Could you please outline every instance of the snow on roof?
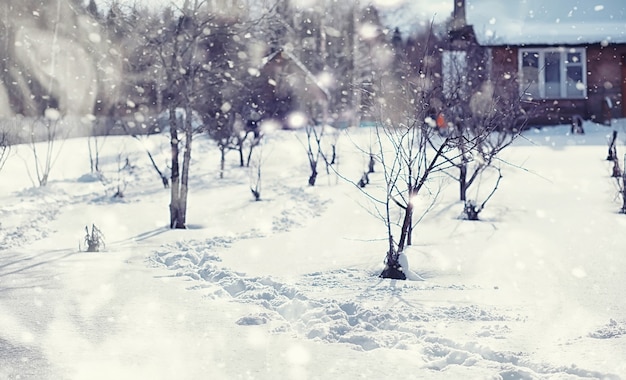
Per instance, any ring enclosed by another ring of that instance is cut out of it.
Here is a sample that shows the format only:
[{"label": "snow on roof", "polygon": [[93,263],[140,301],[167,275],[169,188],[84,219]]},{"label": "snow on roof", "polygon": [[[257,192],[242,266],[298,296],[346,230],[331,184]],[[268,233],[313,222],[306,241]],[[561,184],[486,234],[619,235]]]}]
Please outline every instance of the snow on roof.
[{"label": "snow on roof", "polygon": [[525,0],[513,1],[491,0],[467,0],[467,23],[473,26],[479,43],[486,45],[557,45],[561,44],[574,45],[592,43],[626,43],[626,2],[622,0]]},{"label": "snow on roof", "polygon": [[[576,45],[591,43],[626,43],[626,1],[622,0],[466,0],[466,13],[467,23],[473,26],[479,43],[486,45],[557,45],[561,44]],[[411,34],[428,26],[431,21],[442,25],[451,15],[455,0],[376,0],[375,5],[389,4],[385,7],[381,7],[381,14],[384,24],[391,29],[399,27],[403,34]]]}]

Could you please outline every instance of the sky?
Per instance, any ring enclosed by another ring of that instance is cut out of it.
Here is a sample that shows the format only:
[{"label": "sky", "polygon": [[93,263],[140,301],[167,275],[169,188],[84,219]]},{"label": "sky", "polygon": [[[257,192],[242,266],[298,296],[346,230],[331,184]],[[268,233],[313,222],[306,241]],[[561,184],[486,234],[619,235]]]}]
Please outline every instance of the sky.
[{"label": "sky", "polygon": [[[470,24],[474,25],[479,40],[486,42],[534,42],[546,37],[549,43],[579,43],[582,35],[595,41],[605,41],[626,42],[626,2],[619,0],[514,0],[510,1],[498,0],[467,0],[467,17]],[[443,23],[452,13],[454,0],[375,0],[371,2],[381,10],[383,21],[391,28],[398,27],[406,35],[428,26],[430,22]],[[171,3],[172,0],[136,0],[150,5]],[[303,7],[312,5],[321,0],[293,0]],[[105,3],[109,0],[100,0]],[[183,0],[173,0],[179,2]]]},{"label": "sky", "polygon": [[429,24],[433,19],[436,23],[443,22],[452,14],[453,8],[453,1],[435,0],[437,1],[419,0],[376,0],[372,3],[381,9],[386,16],[385,19],[389,22],[395,22],[401,24],[401,29],[407,31],[413,29],[415,23],[421,26]]},{"label": "sky", "polygon": [[[619,0],[558,0],[554,1],[530,0],[505,1],[501,0],[467,0],[467,22],[473,26],[480,41],[486,41],[497,39],[501,42],[532,42],[544,39],[548,42],[564,42],[575,43],[585,36],[598,41],[619,41],[626,42],[626,2]],[[453,0],[438,0],[434,1],[422,0],[380,0],[374,3],[384,10],[384,21],[390,26],[398,25],[402,32],[411,33],[419,27],[427,26],[432,19],[437,23],[444,22],[453,12]]]},{"label": "sky", "polygon": [[467,13],[468,23],[473,25],[478,38],[484,40],[495,39],[502,42],[523,43],[543,42],[560,43],[595,42],[607,41],[611,42],[626,42],[626,3],[622,0],[562,0],[556,1],[534,0],[510,1],[488,0],[468,0],[467,7]]},{"label": "sky", "polygon": [[[539,0],[514,0],[510,1],[496,0],[466,0],[470,21],[477,25],[488,23],[492,18],[519,19],[547,22],[619,22],[624,23],[626,16],[626,3],[620,0],[555,0],[551,1]],[[407,17],[416,18],[421,21],[428,21],[434,18],[437,21],[442,21],[450,15],[453,8],[454,0],[373,0],[370,2],[380,9],[390,12],[398,10],[406,13]],[[153,6],[173,3],[181,4],[184,0],[126,0],[128,4],[136,2]],[[315,4],[318,0],[293,0],[301,6],[307,6]],[[98,0],[102,4],[108,4],[111,0]],[[361,4],[370,3],[361,0]]]},{"label": "sky", "polygon": [[[496,43],[570,43],[611,41],[616,42],[626,42],[626,3],[620,0],[558,0],[554,1],[530,0],[505,1],[501,0],[467,0],[467,22],[473,26],[480,42]],[[375,0],[374,3],[381,11],[383,22],[390,28],[398,27],[405,36],[429,26],[430,22],[443,23],[450,17],[453,11],[453,0]]]},{"label": "sky", "polygon": [[618,22],[624,23],[626,15],[626,3],[621,0],[560,0],[554,1],[534,0],[503,1],[499,0],[467,0],[468,10],[468,16],[473,23],[477,24],[493,17],[502,17],[506,19],[521,19],[528,21],[562,23],[609,22],[609,23]]}]

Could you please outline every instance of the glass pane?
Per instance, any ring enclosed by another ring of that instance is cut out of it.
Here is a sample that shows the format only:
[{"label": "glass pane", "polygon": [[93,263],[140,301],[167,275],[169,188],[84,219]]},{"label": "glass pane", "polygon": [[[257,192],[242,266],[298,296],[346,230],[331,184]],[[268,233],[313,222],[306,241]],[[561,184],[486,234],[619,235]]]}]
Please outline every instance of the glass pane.
[{"label": "glass pane", "polygon": [[521,91],[525,94],[534,98],[540,97],[538,81],[539,83],[539,56],[538,52],[524,52],[522,55],[522,79],[520,83]]},{"label": "glass pane", "polygon": [[567,56],[567,63],[570,64],[582,64],[581,53],[568,53]]},{"label": "glass pane", "polygon": [[566,70],[566,81],[567,97],[583,97],[585,88],[583,81],[583,72],[581,66],[568,66]]},{"label": "glass pane", "polygon": [[561,93],[560,86],[561,82],[560,61],[560,53],[556,52],[546,52],[545,55],[545,96],[548,98],[557,98],[561,97]]},{"label": "glass pane", "polygon": [[444,51],[442,59],[443,89],[444,94],[448,97],[458,96],[467,91],[466,87],[467,77],[467,53],[463,51]]},{"label": "glass pane", "polygon": [[533,67],[538,68],[539,64],[539,56],[538,52],[524,52],[522,56],[522,66],[525,67]]}]

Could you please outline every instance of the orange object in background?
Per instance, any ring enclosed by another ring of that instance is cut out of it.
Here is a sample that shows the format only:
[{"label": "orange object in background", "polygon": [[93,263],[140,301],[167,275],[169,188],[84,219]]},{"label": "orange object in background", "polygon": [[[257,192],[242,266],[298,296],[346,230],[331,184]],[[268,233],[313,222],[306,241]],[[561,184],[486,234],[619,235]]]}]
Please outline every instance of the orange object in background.
[{"label": "orange object in background", "polygon": [[446,126],[445,118],[443,114],[444,113],[439,113],[436,119],[436,124],[438,128],[445,128]]}]

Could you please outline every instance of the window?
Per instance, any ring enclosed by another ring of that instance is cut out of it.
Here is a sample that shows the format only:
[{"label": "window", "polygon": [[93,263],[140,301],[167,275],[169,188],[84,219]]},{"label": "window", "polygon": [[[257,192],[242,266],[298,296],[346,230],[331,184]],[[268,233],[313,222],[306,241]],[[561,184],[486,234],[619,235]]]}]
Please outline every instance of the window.
[{"label": "window", "polygon": [[455,96],[459,96],[467,93],[468,68],[467,57],[467,53],[464,51],[444,51],[442,59],[443,91],[447,98],[451,98]]},{"label": "window", "polygon": [[535,49],[519,49],[520,91],[530,97],[535,98],[586,98],[586,60],[584,48],[539,48]]}]

